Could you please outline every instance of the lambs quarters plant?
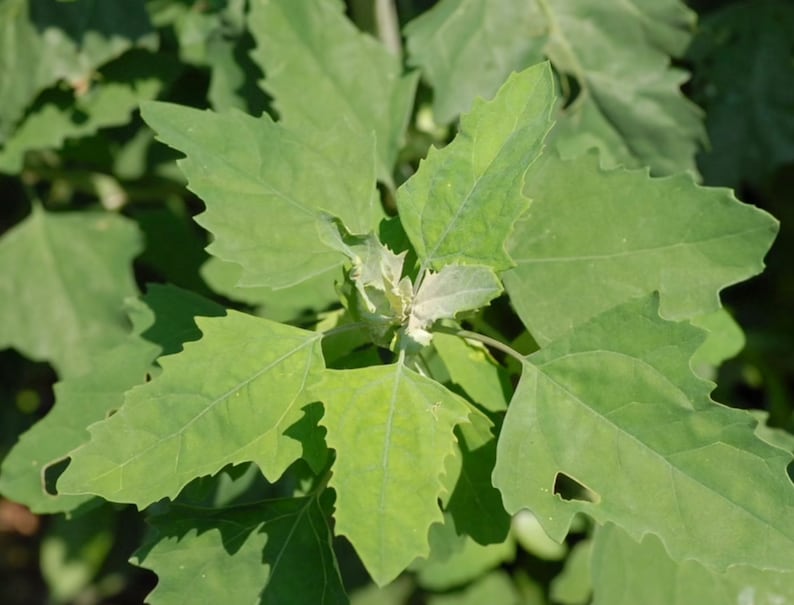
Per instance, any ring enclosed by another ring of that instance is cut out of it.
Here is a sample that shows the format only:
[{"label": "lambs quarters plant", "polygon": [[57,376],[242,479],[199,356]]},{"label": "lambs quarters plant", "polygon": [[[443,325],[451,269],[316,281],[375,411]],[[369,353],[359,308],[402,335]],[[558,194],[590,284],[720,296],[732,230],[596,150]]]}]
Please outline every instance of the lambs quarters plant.
[{"label": "lambs quarters plant", "polygon": [[[788,474],[793,438],[764,426],[756,415],[711,401],[710,369],[735,352],[735,327],[720,303],[720,290],[759,273],[778,228],[775,219],[721,189],[702,188],[684,169],[700,134],[696,125],[683,148],[651,134],[624,133],[595,81],[582,80],[577,107],[559,109],[554,75],[568,72],[558,47],[548,42],[547,59],[509,75],[486,101],[473,95],[450,143],[431,150],[401,185],[394,171],[419,80],[374,40],[356,31],[333,1],[254,0],[245,18],[277,119],[232,108],[214,112],[161,101],[141,101],[141,115],[160,141],[185,156],[177,162],[189,188],[207,206],[195,221],[212,235],[204,278],[230,299],[265,302],[263,316],[229,309],[198,294],[167,285],[150,285],[146,294],[125,304],[132,331],[107,332],[99,310],[55,345],[34,346],[35,314],[49,312],[46,301],[31,301],[27,322],[0,305],[2,324],[21,323],[7,341],[35,358],[50,358],[61,375],[54,410],[24,435],[3,462],[0,491],[38,511],[91,516],[100,502],[135,504],[152,527],[133,560],[159,577],[149,603],[293,603],[404,602],[416,582],[429,603],[534,602],[542,596],[514,562],[520,547],[540,556],[573,548],[551,589],[554,602],[588,603],[631,603],[794,602],[794,488]],[[109,212],[74,217],[38,209],[0,241],[0,268],[23,255],[45,254],[76,238],[87,242],[81,260],[100,285],[87,284],[85,308],[109,309],[95,293],[115,279],[109,298],[135,295],[128,267],[140,244],[128,221]],[[406,28],[410,56],[436,90],[435,112],[450,119],[460,110],[434,71],[429,34],[473,26],[463,17],[481,2],[445,0]],[[345,551],[343,537],[378,588],[360,589],[338,565]],[[670,114],[690,124],[693,108],[668,90]],[[81,277],[53,269],[50,280],[71,289]],[[22,281],[6,280],[2,299],[28,291]],[[579,150],[608,147],[618,131],[630,143],[606,153]],[[587,3],[538,1],[536,8],[550,20],[553,6]],[[79,357],[70,351],[89,334],[97,335]],[[651,164],[656,178],[645,168],[614,168],[614,164]],[[660,81],[676,84],[681,78],[666,71]],[[655,66],[659,50],[640,55]]]}]

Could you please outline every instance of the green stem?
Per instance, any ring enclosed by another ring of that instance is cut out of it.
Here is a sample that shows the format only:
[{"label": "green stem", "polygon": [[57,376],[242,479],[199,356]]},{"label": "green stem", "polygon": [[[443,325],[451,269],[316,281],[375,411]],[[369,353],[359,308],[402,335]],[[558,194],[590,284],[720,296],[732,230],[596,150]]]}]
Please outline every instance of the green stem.
[{"label": "green stem", "polygon": [[333,336],[350,331],[366,327],[363,322],[354,322],[356,323],[345,324],[337,326],[329,330],[322,333],[322,337],[325,338]]},{"label": "green stem", "polygon": [[461,329],[442,326],[433,327],[433,331],[457,336],[461,338],[475,340],[500,351],[514,358],[521,363],[525,362],[526,358],[519,353],[514,349],[508,345],[488,336],[479,333]]}]

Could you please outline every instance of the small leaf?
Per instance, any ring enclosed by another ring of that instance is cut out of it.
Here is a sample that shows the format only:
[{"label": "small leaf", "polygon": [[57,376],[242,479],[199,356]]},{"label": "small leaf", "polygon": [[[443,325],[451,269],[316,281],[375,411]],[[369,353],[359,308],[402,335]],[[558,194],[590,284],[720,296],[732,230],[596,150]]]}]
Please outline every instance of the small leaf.
[{"label": "small leaf", "polygon": [[[400,61],[372,38],[360,32],[343,15],[344,5],[337,0],[267,0],[253,3],[248,23],[252,33],[258,44],[252,55],[265,71],[264,89],[275,99],[275,107],[285,125],[293,130],[310,131],[327,128],[327,124],[345,123],[354,140],[368,140],[374,131],[377,142],[377,174],[379,179],[393,187],[392,171],[412,107],[414,94],[418,78],[414,74],[403,76]],[[347,163],[354,165],[351,158],[344,158]]]},{"label": "small leaf", "polygon": [[327,370],[324,379],[315,389],[318,398],[324,402],[326,410],[321,422],[327,429],[327,445],[337,451],[330,484],[337,492],[335,532],[349,539],[375,582],[382,586],[395,578],[415,558],[429,553],[427,532],[430,525],[443,519],[437,501],[442,491],[441,477],[445,458],[455,450],[454,426],[467,421],[468,404],[439,384],[410,370],[399,362],[392,365],[349,370]]},{"label": "small leaf", "polygon": [[762,271],[762,260],[778,231],[778,221],[759,209],[739,202],[729,191],[698,187],[688,175],[651,179],[644,171],[603,171],[593,156],[567,162],[547,153],[527,173],[526,193],[535,200],[525,217],[518,222],[508,247],[518,266],[504,275],[506,289],[517,312],[539,345],[547,343],[603,311],[631,299],[659,291],[662,316],[673,320],[690,319],[720,309],[718,291]]},{"label": "small leaf", "polygon": [[95,212],[67,213],[49,213],[34,205],[32,213],[22,222],[6,232],[0,240],[0,337],[0,348],[11,346],[32,359],[51,362],[62,377],[79,375],[90,369],[92,357],[125,341],[128,328],[122,310],[124,299],[137,293],[131,265],[132,258],[142,249],[139,234],[132,222],[115,214]]},{"label": "small leaf", "polygon": [[182,353],[159,359],[164,372],[153,381],[129,391],[120,410],[108,419],[91,427],[91,442],[71,453],[72,462],[58,482],[59,493],[95,493],[111,501],[136,503],[141,508],[164,497],[173,498],[192,478],[215,473],[227,464],[252,461],[258,464],[268,479],[275,480],[302,452],[301,443],[281,434],[302,419],[302,406],[309,402],[305,392],[322,368],[319,334],[230,311],[227,317],[197,320],[204,335],[200,341],[186,345]]},{"label": "small leaf", "polygon": [[496,270],[508,269],[513,263],[503,246],[516,221],[529,205],[529,199],[522,195],[524,175],[528,167],[540,154],[544,138],[551,126],[550,114],[555,98],[552,73],[549,65],[538,65],[508,79],[491,102],[476,102],[472,111],[461,119],[460,130],[455,139],[442,150],[432,149],[417,171],[397,192],[397,203],[404,228],[424,266],[437,270],[448,264],[488,265]]},{"label": "small leaf", "polygon": [[428,330],[439,319],[451,319],[461,312],[475,310],[486,305],[493,299],[500,295],[502,291],[501,283],[490,267],[474,266],[446,265],[438,273],[430,272],[426,273],[412,302],[406,333],[409,338],[423,345],[428,345],[432,337]]},{"label": "small leaf", "polygon": [[747,412],[714,404],[707,396],[712,385],[694,376],[688,361],[705,336],[697,328],[660,319],[655,299],[639,299],[603,313],[527,359],[521,379],[508,411],[500,434],[493,480],[502,493],[508,513],[529,508],[554,540],[562,541],[576,513],[586,512],[599,523],[615,522],[637,539],[649,532],[659,536],[675,560],[692,558],[715,570],[743,564],[784,571],[794,569],[794,532],[788,520],[794,510],[794,488],[786,470],[792,455],[755,437],[756,422]]},{"label": "small leaf", "polygon": [[586,605],[591,602],[592,586],[591,556],[592,550],[592,540],[587,539],[577,543],[572,549],[566,560],[563,570],[553,578],[550,587],[550,595],[553,601],[562,605]]},{"label": "small leaf", "polygon": [[[143,117],[158,133],[158,138],[187,155],[180,163],[192,190],[204,200],[207,210],[195,219],[216,237],[207,250],[216,257],[242,265],[239,286],[283,288],[335,270],[340,266],[340,258],[318,240],[314,222],[321,209],[333,212],[359,232],[376,228],[382,212],[376,196],[371,140],[349,142],[351,134],[339,122],[308,134],[297,134],[272,121],[267,115],[254,118],[236,111],[220,114],[165,103],[149,102],[142,106]],[[360,167],[350,170],[350,164]]]}]

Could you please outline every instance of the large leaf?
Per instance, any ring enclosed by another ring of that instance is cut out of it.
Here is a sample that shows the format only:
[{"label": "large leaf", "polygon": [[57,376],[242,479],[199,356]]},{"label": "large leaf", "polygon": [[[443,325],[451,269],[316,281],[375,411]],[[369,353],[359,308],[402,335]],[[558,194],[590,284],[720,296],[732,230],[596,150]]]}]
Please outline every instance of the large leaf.
[{"label": "large leaf", "polygon": [[762,259],[777,232],[777,221],[759,209],[738,202],[729,191],[699,187],[686,175],[654,179],[642,171],[602,171],[593,156],[565,162],[551,155],[542,157],[528,172],[526,192],[534,201],[529,211],[517,225],[508,249],[518,265],[503,277],[514,307],[538,343],[547,343],[595,315],[629,299],[656,291],[660,293],[662,314],[669,319],[690,319],[719,309],[718,291],[762,271]]},{"label": "large leaf", "polygon": [[92,356],[122,343],[126,337],[128,328],[122,310],[124,298],[137,294],[130,261],[141,249],[139,234],[133,223],[114,214],[87,212],[63,214],[48,213],[35,204],[32,212],[25,220],[4,234],[0,242],[0,339],[0,348],[13,347],[32,359],[51,362],[62,377],[78,375],[90,369]]},{"label": "large leaf", "polygon": [[780,166],[794,162],[794,64],[790,59],[794,51],[794,7],[789,3],[772,0],[754,0],[729,3],[703,17],[688,55],[694,66],[692,96],[706,111],[706,123],[711,141],[711,149],[701,156],[699,164],[707,181],[735,187],[744,180],[753,183],[762,182]]},{"label": "large leaf", "polygon": [[323,209],[341,217],[353,230],[365,232],[375,227],[382,214],[375,192],[375,181],[371,139],[357,140],[340,122],[330,122],[311,134],[297,134],[275,123],[266,115],[254,118],[236,111],[220,114],[163,103],[151,102],[143,106],[143,117],[158,133],[158,139],[188,155],[180,164],[192,190],[204,200],[207,208],[196,220],[216,237],[207,249],[216,257],[242,265],[241,286],[287,287],[336,269],[342,259],[318,240],[315,224],[318,210]]},{"label": "large leaf", "polygon": [[595,533],[592,555],[594,605],[692,605],[724,605],[730,603],[741,605],[794,605],[794,574],[766,571],[746,566],[733,566],[724,573],[716,573],[693,561],[677,563],[670,559],[659,540],[649,534],[639,544],[613,524],[608,524]]},{"label": "large leaf", "polygon": [[62,80],[77,88],[85,87],[97,67],[121,54],[133,46],[144,46],[154,51],[158,40],[152,28],[143,1],[134,1],[122,5],[110,2],[94,2],[90,0],[75,0],[71,2],[53,2],[49,0],[5,0],[0,6],[0,48],[4,49],[0,57],[0,97],[3,101],[0,111],[0,144],[4,140],[29,104],[40,90]]},{"label": "large leaf", "polygon": [[275,480],[302,452],[301,442],[281,434],[303,418],[302,406],[308,403],[305,392],[323,367],[319,334],[230,311],[227,317],[197,320],[204,338],[186,346],[182,353],[159,359],[164,372],[152,381],[127,392],[122,408],[108,419],[90,427],[91,441],[71,453],[71,463],[58,482],[58,491],[64,493],[92,493],[116,502],[131,502],[143,507],[164,497],[174,497],[192,478],[215,473],[228,463],[255,461],[268,479]]},{"label": "large leaf", "polygon": [[675,560],[694,558],[714,570],[741,563],[779,570],[794,569],[794,529],[788,521],[794,512],[794,489],[786,470],[792,455],[755,437],[755,421],[747,412],[716,405],[707,398],[712,385],[693,376],[688,360],[705,335],[688,324],[667,322],[658,316],[656,299],[651,298],[631,302],[606,312],[527,359],[520,382],[507,413],[499,440],[493,483],[501,490],[508,513],[529,507],[553,539],[562,540],[577,512],[589,513],[598,523],[614,522],[638,540],[646,533],[657,534]]},{"label": "large leaf", "polygon": [[459,135],[442,150],[432,149],[414,176],[401,186],[397,194],[397,202],[403,226],[424,265],[434,269],[453,263],[486,265],[498,270],[508,269],[513,264],[503,245],[518,218],[529,206],[529,199],[523,196],[524,175],[528,167],[540,154],[544,138],[551,125],[550,113],[554,101],[553,78],[549,65],[539,65],[511,77],[490,102],[477,102],[472,111],[461,119]]},{"label": "large leaf", "polygon": [[193,321],[194,315],[222,315],[222,308],[189,292],[170,287],[152,285],[145,297],[129,311],[135,327],[124,343],[92,360],[92,369],[83,375],[61,381],[55,385],[55,405],[46,416],[23,435],[3,460],[0,470],[0,493],[40,514],[70,511],[89,499],[85,496],[52,495],[45,491],[44,473],[46,466],[64,458],[69,452],[89,440],[88,425],[102,420],[122,405],[125,391],[142,382],[154,371],[153,363],[161,352],[171,353],[181,349],[182,343],[200,338],[200,334]]},{"label": "large leaf", "polygon": [[560,113],[560,123],[553,136],[558,148],[568,157],[593,147],[599,148],[605,161],[611,164],[650,165],[655,173],[666,174],[688,169],[695,171],[694,155],[704,136],[698,109],[681,94],[679,87],[687,74],[670,66],[670,58],[682,56],[690,37],[694,16],[679,0],[617,0],[609,3],[598,0],[515,0],[492,3],[487,0],[444,0],[406,27],[411,62],[420,66],[434,89],[434,109],[440,121],[449,121],[457,113],[468,110],[476,96],[489,97],[510,72],[547,58],[558,72],[577,81],[576,95],[566,81],[562,82],[566,106]]},{"label": "large leaf", "polygon": [[158,573],[159,583],[146,601],[154,605],[174,605],[184,603],[186,594],[198,594],[202,603],[256,603],[260,605],[345,605],[347,601],[331,545],[331,534],[326,515],[317,496],[263,501],[257,504],[211,509],[173,505],[167,514],[150,519],[157,533],[136,555],[137,563]]},{"label": "large leaf", "polygon": [[421,68],[424,78],[433,86],[433,113],[436,120],[443,123],[451,122],[459,114],[469,111],[476,98],[491,98],[512,71],[520,71],[542,59],[543,40],[538,37],[535,2],[524,0],[492,2],[488,0],[441,0],[435,6],[412,21],[403,29],[406,37],[409,62]]},{"label": "large leaf", "polygon": [[387,366],[377,366],[351,370],[327,370],[324,379],[316,389],[317,397],[325,403],[326,411],[321,423],[327,427],[327,445],[337,451],[330,484],[337,492],[335,533],[348,536],[374,581],[381,586],[394,579],[415,558],[429,553],[427,533],[430,524],[443,520],[437,501],[442,491],[441,475],[444,471],[444,459],[455,451],[454,426],[467,421],[469,409],[467,403],[437,383],[414,372],[400,362]]},{"label": "large leaf", "polygon": [[[343,15],[344,5],[337,0],[264,0],[253,3],[248,25],[259,45],[252,55],[265,71],[264,89],[275,98],[275,107],[285,125],[296,130],[309,131],[325,129],[328,124],[340,122],[347,124],[356,139],[367,139],[374,131],[377,141],[377,177],[391,186],[393,168],[412,106],[417,79],[415,75],[402,76],[400,61],[373,39],[357,30]],[[349,157],[346,166],[356,165]]]}]

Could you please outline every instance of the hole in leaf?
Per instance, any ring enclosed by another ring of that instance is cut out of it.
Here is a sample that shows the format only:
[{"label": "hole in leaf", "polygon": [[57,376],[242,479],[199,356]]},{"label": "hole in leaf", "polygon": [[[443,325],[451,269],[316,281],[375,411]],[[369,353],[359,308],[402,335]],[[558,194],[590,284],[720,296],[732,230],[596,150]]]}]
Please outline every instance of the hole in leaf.
[{"label": "hole in leaf", "polygon": [[563,499],[568,501],[575,500],[589,502],[594,504],[600,502],[600,496],[595,492],[572,477],[562,472],[558,472],[555,477],[553,492],[558,495]]},{"label": "hole in leaf", "polygon": [[786,470],[789,479],[794,485],[794,460],[787,465]]},{"label": "hole in leaf", "polygon": [[47,466],[43,472],[44,484],[44,488],[47,493],[54,496],[58,494],[56,487],[56,483],[58,479],[68,466],[72,458],[65,458]]}]

